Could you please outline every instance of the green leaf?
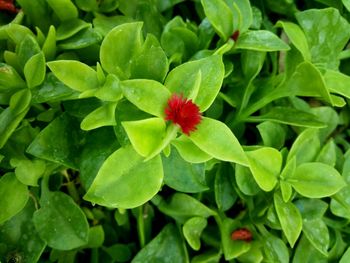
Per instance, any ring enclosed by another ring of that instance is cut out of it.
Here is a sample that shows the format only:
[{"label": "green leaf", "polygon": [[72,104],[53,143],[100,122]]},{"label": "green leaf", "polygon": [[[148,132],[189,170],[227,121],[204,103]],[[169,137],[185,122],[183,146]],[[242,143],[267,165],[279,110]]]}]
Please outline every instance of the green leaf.
[{"label": "green leaf", "polygon": [[44,43],[42,47],[42,51],[44,54],[47,61],[50,61],[54,59],[56,54],[57,49],[56,46],[56,32],[55,27],[51,25],[48,33]]},{"label": "green leaf", "polygon": [[119,101],[123,96],[120,81],[116,76],[112,74],[108,74],[106,78],[104,79],[104,83],[102,87],[101,87],[96,91],[94,92],[96,97],[103,101],[115,101],[115,102]]},{"label": "green leaf", "polygon": [[[25,0],[18,0],[17,2],[21,7],[25,14],[30,20],[33,25],[37,26],[46,32],[49,28],[50,24],[54,23],[53,22],[51,17],[51,13],[48,6],[46,1],[44,0],[31,1]],[[22,26],[20,27],[26,28],[32,35],[32,32],[26,27]],[[19,25],[15,24],[10,24],[17,26],[21,26]]]},{"label": "green leaf", "polygon": [[188,263],[189,261],[186,249],[183,243],[182,239],[178,230],[174,225],[168,223],[161,231],[157,236],[142,249],[138,253],[131,262],[134,263],[143,263],[162,262],[171,255],[171,262],[176,263]]},{"label": "green leaf", "polygon": [[[339,262],[340,263],[345,263],[350,261],[350,248],[347,248],[347,249],[341,258]],[[350,8],[350,2],[348,1],[347,6],[348,11]],[[343,2],[345,2],[344,0]]]},{"label": "green leaf", "polygon": [[[91,55],[95,61],[98,57],[99,45],[102,40],[102,36],[95,30],[94,29],[89,27],[80,31],[71,37],[62,41],[60,41],[58,47],[59,49],[68,50],[82,49],[85,48],[90,47],[90,51],[89,49],[81,50],[79,51],[81,52],[83,56],[89,58]],[[92,54],[90,54],[91,52],[92,50]]]},{"label": "green leaf", "polygon": [[125,79],[129,78],[130,74],[130,67],[133,56],[138,53],[141,48],[143,42],[142,31],[142,22],[135,22],[133,23],[127,23],[120,25],[116,27],[107,34],[103,41],[101,45],[100,54],[101,65],[108,73],[112,73],[117,75],[121,79]]},{"label": "green leaf", "polygon": [[40,48],[40,47],[36,40],[32,35],[29,34],[25,36],[18,46],[18,49],[16,53],[18,54],[18,59],[21,66],[24,67],[28,60],[33,56],[37,54],[41,51]]},{"label": "green leaf", "polygon": [[336,147],[337,147],[333,139],[330,139],[323,147],[320,152],[316,159],[317,162],[321,162],[322,163],[327,164],[333,167],[335,166],[337,160]]},{"label": "green leaf", "polygon": [[289,39],[293,44],[300,52],[303,56],[304,60],[309,61],[311,61],[311,55],[306,37],[304,33],[300,27],[298,25],[291,22],[282,21],[278,21],[275,26],[282,27]]},{"label": "green leaf", "polygon": [[315,128],[319,128],[326,127],[324,123],[318,120],[317,116],[314,115],[308,112],[303,111],[292,108],[277,106],[272,108],[268,113],[257,116],[251,116],[247,118],[247,122],[257,122],[268,121],[296,126]]},{"label": "green leaf", "polygon": [[24,74],[29,88],[32,88],[41,84],[44,80],[46,71],[45,58],[43,52],[41,52],[31,57],[26,63],[24,67]]},{"label": "green leaf", "polygon": [[29,193],[27,187],[19,181],[16,177],[14,173],[7,173],[0,178],[0,205],[2,209],[0,216],[0,224],[1,224],[8,220],[12,217],[21,211],[25,206],[29,198]]},{"label": "green leaf", "polygon": [[84,29],[91,27],[91,24],[85,22],[85,21],[75,18],[73,19],[67,20],[62,22],[57,28],[57,38],[56,38],[58,41],[67,39],[72,36]]},{"label": "green leaf", "polygon": [[328,255],[328,250],[330,239],[328,228],[324,221],[323,220],[319,218],[315,218],[310,220],[306,219],[303,220],[303,232],[312,245],[320,252],[327,257]]},{"label": "green leaf", "polygon": [[295,254],[293,258],[293,263],[312,263],[316,262],[321,263],[325,263],[329,262],[327,257],[323,255],[317,250],[314,247],[305,236],[306,235],[303,235],[296,249]]},{"label": "green leaf", "polygon": [[[199,60],[187,62],[173,69],[168,75],[165,81],[165,86],[173,93],[181,94],[186,98],[191,98],[199,107],[202,112],[208,109],[215,99],[221,87],[223,80],[225,71],[221,56],[217,55],[213,55]],[[200,74],[199,88],[198,86],[198,74]],[[192,97],[193,93],[197,96]]]},{"label": "green leaf", "polygon": [[206,184],[205,177],[205,169],[204,164],[193,164],[183,160],[176,149],[172,148],[171,150],[171,154],[167,157],[162,156],[162,160],[164,171],[164,183],[170,187],[178,191],[188,193],[193,193],[202,192],[209,189]]},{"label": "green leaf", "polygon": [[46,246],[46,244],[39,236],[35,229],[32,221],[33,213],[35,210],[35,205],[32,199],[29,199],[25,207],[17,214],[10,219],[3,223],[0,228],[1,233],[0,237],[1,257],[2,259],[6,255],[10,256],[14,251],[20,251],[21,259],[25,262],[38,262]]},{"label": "green leaf", "polygon": [[293,192],[291,184],[285,181],[280,181],[281,194],[282,194],[283,201],[287,203],[290,199],[292,196]]},{"label": "green leaf", "polygon": [[1,92],[5,91],[5,92],[10,90],[13,89],[25,88],[26,86],[25,82],[23,80],[13,67],[3,63],[0,63],[0,90]]},{"label": "green leaf", "polygon": [[189,195],[182,193],[178,192],[174,194],[166,201],[162,199],[160,201],[157,205],[158,209],[163,213],[169,216],[174,218],[177,222],[182,223],[193,217],[199,216],[204,218],[208,218],[210,216],[217,215],[214,211],[210,209],[195,198]]},{"label": "green leaf", "polygon": [[293,187],[298,193],[306,197],[313,198],[320,198],[330,196],[336,193],[344,187],[345,183],[341,175],[332,167],[328,165],[321,163],[314,162],[310,163],[304,163],[298,166],[293,176],[286,179]]},{"label": "green leaf", "polygon": [[80,179],[82,184],[85,189],[88,189],[91,185],[97,174],[101,166],[106,159],[110,155],[120,147],[113,130],[111,127],[105,127],[96,129],[88,133],[86,137],[86,141],[82,150],[81,151],[81,156],[79,164],[80,175]]},{"label": "green leaf", "polygon": [[34,225],[40,236],[50,247],[61,250],[70,250],[81,246],[87,244],[88,240],[88,231],[89,229],[87,220],[83,212],[77,204],[73,200],[71,197],[61,192],[49,192],[44,203],[42,201],[42,207],[34,213],[33,218]]},{"label": "green leaf", "polygon": [[289,253],[287,248],[284,242],[279,238],[275,236],[269,234],[265,239],[264,246],[264,250],[266,257],[267,260],[271,262],[276,262],[280,263],[289,262]]},{"label": "green leaf", "polygon": [[78,10],[72,2],[71,0],[47,0],[48,3],[60,20],[63,21],[75,18],[79,17],[78,16]]},{"label": "green leaf", "polygon": [[298,238],[301,233],[303,224],[301,215],[299,211],[295,205],[291,202],[284,202],[281,195],[277,191],[274,195],[274,203],[277,214],[283,231],[291,247],[293,248]]},{"label": "green leaf", "polygon": [[256,182],[249,168],[244,166],[239,165],[235,165],[235,179],[238,187],[240,191],[246,195],[250,196],[258,194],[261,191],[260,188]]},{"label": "green leaf", "polygon": [[161,47],[156,37],[150,34],[148,34],[146,39],[140,51],[133,59],[131,63],[131,78],[148,79],[152,79],[163,83],[165,77],[169,69],[169,65],[167,57],[165,53]]},{"label": "green leaf", "polygon": [[286,132],[282,125],[279,124],[274,122],[269,121],[265,121],[265,122],[260,123],[257,127],[262,138],[264,146],[271,147],[278,149],[282,148],[284,144],[286,135]]},{"label": "green leaf", "polygon": [[289,96],[293,94],[293,95],[313,97],[320,97],[328,102],[332,102],[329,91],[326,86],[325,81],[320,71],[312,64],[308,62],[301,62],[297,67],[295,71],[287,83],[285,87],[285,92],[288,92]]},{"label": "green leaf", "polygon": [[54,120],[38,134],[36,138],[32,141],[27,150],[28,153],[40,158],[61,164],[69,167],[78,169],[81,143],[84,137],[84,133],[80,129],[78,121],[74,118],[67,114],[63,114]]},{"label": "green leaf", "polygon": [[153,80],[141,79],[137,79],[133,80],[128,80],[120,82],[123,93],[126,98],[140,109],[155,116],[160,117],[164,117],[165,115],[164,111],[168,100],[171,95],[169,91],[162,84],[158,82]]},{"label": "green leaf", "polygon": [[264,258],[264,255],[263,255],[260,242],[253,241],[252,244],[252,245],[248,252],[245,253],[239,256],[237,259],[240,262],[262,262]]},{"label": "green leaf", "polygon": [[298,208],[304,220],[310,220],[320,218],[322,218],[326,212],[328,208],[328,203],[319,199],[300,198],[294,203]]},{"label": "green leaf", "polygon": [[250,250],[251,246],[251,243],[239,240],[235,240],[231,239],[231,235],[233,231],[241,227],[241,224],[239,220],[234,220],[230,218],[225,218],[222,222],[220,228],[222,247],[224,254],[225,260],[228,261],[241,255],[245,253]]},{"label": "green leaf", "polygon": [[240,49],[246,49],[251,50],[271,52],[272,51],[285,51],[290,49],[290,47],[284,42],[271,32],[266,30],[257,30],[255,31],[247,31],[241,34],[239,37],[235,46],[235,48]]},{"label": "green leaf", "polygon": [[249,0],[236,0],[234,3],[236,4],[241,14],[241,19],[239,27],[240,32],[244,32],[248,30],[252,24],[253,20],[253,14],[250,2]]},{"label": "green leaf", "polygon": [[11,165],[15,166],[16,167],[15,172],[17,179],[22,183],[26,185],[34,186],[38,186],[37,180],[44,174],[46,167],[45,162],[41,160],[30,160],[24,159],[22,160],[11,160]]},{"label": "green leaf", "polygon": [[228,210],[232,207],[235,202],[237,198],[237,194],[234,189],[230,178],[232,173],[232,169],[229,169],[233,167],[221,165],[219,169],[217,170],[215,178],[214,186],[215,196],[215,200],[219,210],[224,211]]},{"label": "green leaf", "polygon": [[326,68],[337,69],[339,64],[338,56],[348,41],[350,36],[349,23],[342,17],[337,9],[331,8],[327,8],[323,9],[312,9],[297,13],[296,18],[303,29],[309,45],[312,59],[312,62]]},{"label": "green leaf", "polygon": [[296,164],[300,164],[306,162],[314,161],[314,160],[320,149],[320,142],[318,136],[318,131],[319,130],[310,128],[311,129],[306,129],[301,133],[299,135],[293,143],[287,158],[287,161],[291,160],[294,156],[296,159]]},{"label": "green leaf", "polygon": [[105,234],[102,225],[96,225],[98,226],[93,226],[89,228],[88,237],[88,242],[86,246],[85,244],[85,247],[92,248],[97,248],[102,246],[104,242],[105,238]]},{"label": "green leaf", "polygon": [[107,252],[110,257],[114,260],[118,262],[128,262],[130,261],[132,257],[132,253],[130,248],[128,245],[122,244],[115,244],[111,246],[104,248],[104,251]]},{"label": "green leaf", "polygon": [[101,167],[96,177],[88,191],[84,197],[85,200],[105,206],[123,208],[131,208],[136,207],[150,200],[159,190],[161,186],[163,178],[163,170],[160,155],[147,162],[143,162],[143,158],[135,152],[131,146],[120,148],[108,157]]},{"label": "green leaf", "polygon": [[66,85],[72,89],[82,92],[92,89],[96,89],[99,87],[99,83],[96,71],[91,68],[85,64],[78,61],[68,60],[59,60],[57,61],[48,62],[47,64],[50,69],[56,77]]},{"label": "green leaf", "polygon": [[282,164],[282,157],[281,153],[277,150],[273,148],[268,147],[264,147],[253,151],[246,152],[249,162],[249,166],[256,182],[259,186],[259,187],[265,191],[271,191],[275,186],[277,182],[277,178],[280,172]]},{"label": "green leaf", "polygon": [[350,77],[340,72],[331,70],[327,70],[324,76],[324,79],[327,87],[331,93],[333,93],[341,95],[347,98],[350,98],[350,91],[348,88],[350,84]]},{"label": "green leaf", "polygon": [[10,106],[4,110],[0,114],[0,149],[4,146],[12,134],[18,126],[28,112],[31,100],[31,94],[28,89],[24,89],[17,92],[12,96],[10,102]]},{"label": "green leaf", "polygon": [[121,122],[129,138],[132,145],[137,153],[144,157],[148,157],[150,153],[152,153],[162,142],[162,140],[165,135],[166,129],[166,125],[164,120],[160,118],[151,118],[137,121],[133,121]]},{"label": "green leaf", "polygon": [[192,133],[189,137],[193,143],[199,147],[203,151],[217,159],[225,161],[234,162],[246,166],[248,163],[246,156],[239,142],[235,136],[227,126],[223,123],[219,121],[204,117],[198,127],[198,129]]},{"label": "green leaf", "polygon": [[207,161],[211,159],[212,157],[203,151],[199,148],[186,136],[182,135],[174,140],[172,140],[171,144],[175,146],[182,158],[186,161],[190,163],[202,163]]},{"label": "green leaf", "polygon": [[206,16],[218,34],[222,39],[226,41],[232,34],[234,29],[233,27],[233,23],[234,19],[233,14],[231,10],[225,2],[226,1],[218,0],[201,0],[202,5]]},{"label": "green leaf", "polygon": [[111,103],[106,103],[100,107],[88,114],[82,121],[80,126],[82,130],[90,130],[98,128],[105,126],[112,126],[116,125],[115,116],[115,110],[117,106],[117,102],[109,102]]},{"label": "green leaf", "polygon": [[193,249],[197,251],[199,250],[201,245],[200,241],[200,237],[203,230],[207,225],[207,221],[205,218],[201,217],[193,217],[186,221],[182,228],[184,236],[186,240],[191,247]]}]

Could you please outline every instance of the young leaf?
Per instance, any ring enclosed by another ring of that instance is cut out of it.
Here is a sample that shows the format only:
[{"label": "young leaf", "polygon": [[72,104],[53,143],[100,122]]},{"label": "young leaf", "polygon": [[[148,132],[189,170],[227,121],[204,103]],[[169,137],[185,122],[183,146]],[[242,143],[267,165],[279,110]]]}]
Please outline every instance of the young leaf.
[{"label": "young leaf", "polygon": [[[165,86],[173,93],[182,94],[185,98],[190,98],[193,93],[199,94],[195,98],[191,98],[199,107],[202,112],[208,109],[215,99],[221,87],[223,80],[225,71],[221,56],[214,55],[198,60],[187,62],[173,69],[168,75],[165,81]],[[193,92],[193,90],[198,88],[198,71],[202,75],[198,92]]]},{"label": "young leaf", "polygon": [[160,117],[164,117],[165,113],[165,108],[168,100],[171,94],[162,84],[158,82],[153,80],[141,79],[136,79],[134,80],[128,80],[120,82],[123,93],[126,98],[140,109],[155,116]]},{"label": "young leaf", "polygon": [[136,152],[142,156],[146,157],[156,149],[161,143],[165,135],[166,128],[165,121],[160,118],[151,118],[137,121],[133,121],[121,122]]},{"label": "young leaf", "polygon": [[41,84],[44,80],[46,71],[45,58],[43,52],[41,52],[31,57],[26,63],[24,67],[24,74],[29,88],[32,88]]},{"label": "young leaf", "polygon": [[198,127],[198,129],[192,133],[189,137],[192,142],[196,145],[203,151],[217,159],[225,161],[234,162],[245,166],[248,164],[246,156],[239,142],[235,136],[227,126],[223,123],[219,121],[204,117]]},{"label": "young leaf", "polygon": [[205,218],[201,217],[194,217],[186,221],[182,228],[184,236],[186,240],[191,247],[193,249],[198,251],[199,250],[201,245],[200,242],[200,237],[203,230],[207,225],[207,221]]},{"label": "young leaf", "polygon": [[291,148],[287,158],[287,161],[291,160],[294,156],[296,159],[296,163],[297,165],[302,163],[307,162],[313,161],[316,157],[316,156],[320,149],[320,142],[318,136],[318,131],[319,130],[310,128],[305,130],[301,133],[299,135],[294,142]]},{"label": "young leaf", "polygon": [[85,200],[105,206],[123,208],[134,208],[150,200],[160,189],[163,179],[163,170],[160,156],[157,156],[151,160],[144,162],[142,157],[136,153],[131,146],[127,146],[127,147],[119,149],[108,157],[101,167],[96,177],[88,191],[84,197]]},{"label": "young leaf", "polygon": [[82,130],[90,130],[105,126],[112,126],[116,125],[115,116],[115,110],[118,104],[114,102],[110,102],[105,104],[88,114],[82,121],[80,126]]},{"label": "young leaf", "polygon": [[277,178],[280,172],[282,164],[282,156],[280,152],[276,149],[267,147],[265,147],[252,151],[246,152],[249,162],[249,166],[256,182],[259,186],[259,187],[265,191],[271,191],[275,186],[277,182]]}]

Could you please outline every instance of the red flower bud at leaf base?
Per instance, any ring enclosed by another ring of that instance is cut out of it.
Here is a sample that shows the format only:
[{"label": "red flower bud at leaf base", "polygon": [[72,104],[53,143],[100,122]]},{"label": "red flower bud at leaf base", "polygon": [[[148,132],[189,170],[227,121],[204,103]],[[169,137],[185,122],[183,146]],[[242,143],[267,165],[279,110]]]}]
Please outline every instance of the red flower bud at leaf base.
[{"label": "red flower bud at leaf base", "polygon": [[18,10],[15,6],[13,2],[13,0],[0,0],[0,11],[2,10],[14,13],[17,13],[18,11]]},{"label": "red flower bud at leaf base", "polygon": [[191,132],[196,130],[196,126],[200,123],[201,119],[202,119],[201,114],[197,105],[193,103],[191,99],[186,99],[181,95],[173,94],[169,99],[167,103],[167,107],[165,109],[165,115],[166,115],[165,119],[174,123],[175,124],[179,125],[183,133],[187,135]]},{"label": "red flower bud at leaf base", "polygon": [[240,34],[240,31],[238,30],[236,30],[231,37],[235,42],[236,42]]},{"label": "red flower bud at leaf base", "polygon": [[245,228],[241,228],[234,231],[231,235],[231,239],[234,240],[239,240],[249,242],[252,240],[252,234],[249,230]]}]

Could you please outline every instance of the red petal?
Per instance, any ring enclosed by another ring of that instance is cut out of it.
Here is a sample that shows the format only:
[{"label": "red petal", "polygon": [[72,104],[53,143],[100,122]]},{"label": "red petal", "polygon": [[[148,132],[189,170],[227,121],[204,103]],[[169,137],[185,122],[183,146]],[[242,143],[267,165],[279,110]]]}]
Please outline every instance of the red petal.
[{"label": "red petal", "polygon": [[169,98],[165,112],[166,118],[164,119],[171,121],[175,124],[179,125],[183,133],[189,135],[192,131],[196,130],[196,126],[200,123],[201,119],[201,115],[199,111],[199,107],[190,100],[185,98],[181,95],[174,94]]}]

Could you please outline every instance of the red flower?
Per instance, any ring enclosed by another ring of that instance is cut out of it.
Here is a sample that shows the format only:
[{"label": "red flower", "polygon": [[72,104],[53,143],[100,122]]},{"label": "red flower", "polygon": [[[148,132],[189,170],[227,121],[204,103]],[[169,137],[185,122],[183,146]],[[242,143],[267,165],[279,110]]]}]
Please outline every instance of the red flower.
[{"label": "red flower", "polygon": [[17,13],[18,11],[13,2],[15,0],[0,0],[0,11],[2,10],[14,13]]},{"label": "red flower", "polygon": [[252,234],[249,230],[245,228],[241,228],[234,231],[231,235],[231,239],[234,240],[240,240],[244,241],[249,242],[252,240]]},{"label": "red flower", "polygon": [[165,110],[166,118],[164,119],[171,121],[175,124],[180,125],[181,129],[184,134],[189,135],[192,131],[196,130],[196,127],[200,122],[202,118],[197,105],[193,103],[191,99],[187,99],[180,95],[174,94],[168,99],[167,106]]}]

